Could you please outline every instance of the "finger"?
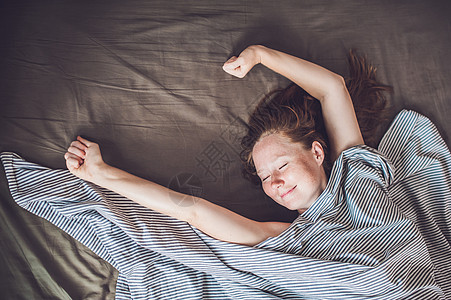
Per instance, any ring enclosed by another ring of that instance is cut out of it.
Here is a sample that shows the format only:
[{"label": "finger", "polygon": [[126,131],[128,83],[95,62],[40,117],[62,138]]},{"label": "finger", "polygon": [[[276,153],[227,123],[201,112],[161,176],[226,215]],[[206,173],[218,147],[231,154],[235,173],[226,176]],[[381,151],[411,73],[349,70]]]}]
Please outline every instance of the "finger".
[{"label": "finger", "polygon": [[240,67],[240,65],[235,63],[235,62],[232,63],[223,65],[223,69],[226,71],[232,71]]},{"label": "finger", "polygon": [[227,72],[227,73],[239,78],[243,78],[246,74],[245,70],[241,66],[234,69],[225,69],[224,67],[224,71]]},{"label": "finger", "polygon": [[95,143],[85,139],[80,136],[77,136],[77,140],[79,141],[88,147],[89,147],[95,144]]},{"label": "finger", "polygon": [[77,140],[75,141],[73,141],[70,146],[71,146],[81,149],[79,150],[85,151],[88,147],[86,145],[81,142]]},{"label": "finger", "polygon": [[66,162],[69,158],[72,159],[76,159],[79,163],[79,165],[82,165],[84,162],[84,160],[78,156],[73,154],[69,152],[65,153],[64,157],[66,160]]},{"label": "finger", "polygon": [[70,146],[67,151],[67,152],[79,157],[83,159],[86,157],[86,152],[78,148],[79,147]]},{"label": "finger", "polygon": [[78,169],[80,166],[80,164],[77,159],[71,158],[73,157],[69,157],[66,161],[66,165],[69,170],[71,171],[75,169]]},{"label": "finger", "polygon": [[229,58],[224,64],[228,64],[233,62],[238,58],[235,56],[233,56]]},{"label": "finger", "polygon": [[234,75],[235,71],[236,72],[234,68],[228,68],[225,66],[222,67],[225,72],[229,74]]},{"label": "finger", "polygon": [[231,72],[239,70],[242,66],[244,62],[243,59],[238,58],[238,59],[234,61],[231,63],[227,63],[223,65],[223,67],[224,71],[229,72]]},{"label": "finger", "polygon": [[237,57],[233,57],[223,65],[227,69],[235,69],[239,67],[240,65],[244,63],[244,59],[241,57],[235,58]]}]

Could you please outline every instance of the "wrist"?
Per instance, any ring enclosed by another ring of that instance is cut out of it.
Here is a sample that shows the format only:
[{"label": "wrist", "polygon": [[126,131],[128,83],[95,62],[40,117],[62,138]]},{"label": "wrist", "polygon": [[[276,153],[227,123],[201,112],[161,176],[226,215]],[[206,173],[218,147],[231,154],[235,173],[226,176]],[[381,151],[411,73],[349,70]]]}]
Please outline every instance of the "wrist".
[{"label": "wrist", "polygon": [[253,55],[255,60],[255,65],[262,63],[262,57],[267,48],[265,46],[261,45],[253,45],[248,48],[253,51]]},{"label": "wrist", "polygon": [[98,165],[95,169],[90,175],[91,179],[90,181],[98,185],[102,186],[106,183],[105,182],[112,178],[114,175],[114,168],[109,165],[105,163],[101,163],[103,164]]}]

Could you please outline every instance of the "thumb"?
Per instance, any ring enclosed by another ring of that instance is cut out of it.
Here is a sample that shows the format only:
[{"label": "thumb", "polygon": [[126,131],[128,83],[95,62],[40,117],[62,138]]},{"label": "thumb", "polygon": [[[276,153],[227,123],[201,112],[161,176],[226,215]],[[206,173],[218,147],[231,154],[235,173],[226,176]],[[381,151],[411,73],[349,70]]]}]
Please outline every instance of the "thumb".
[{"label": "thumb", "polygon": [[234,56],[229,59],[229,60],[224,63],[223,68],[228,70],[235,69],[241,65],[242,63],[242,58],[241,58]]}]

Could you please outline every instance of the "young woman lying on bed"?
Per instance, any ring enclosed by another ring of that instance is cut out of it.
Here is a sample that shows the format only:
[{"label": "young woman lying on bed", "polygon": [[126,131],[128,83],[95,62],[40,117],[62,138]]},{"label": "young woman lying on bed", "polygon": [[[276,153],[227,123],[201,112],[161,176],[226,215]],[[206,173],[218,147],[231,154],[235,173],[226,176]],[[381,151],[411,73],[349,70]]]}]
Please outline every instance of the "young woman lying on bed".
[{"label": "young woman lying on bed", "polygon": [[[241,157],[250,176],[256,175],[260,178],[263,191],[275,201],[291,210],[297,210],[301,214],[311,206],[327,186],[330,165],[344,150],[364,143],[348,88],[352,94],[359,95],[373,89],[373,99],[363,96],[377,105],[382,98],[380,91],[387,88],[374,81],[374,70],[351,52],[350,57],[351,72],[358,78],[347,87],[344,78],[315,64],[287,54],[258,45],[247,47],[238,57],[231,57],[223,66],[224,71],[242,79],[255,65],[260,63],[291,80],[296,84],[263,99],[250,118],[248,133],[243,139],[244,150]],[[277,236],[288,227],[290,223],[272,222],[258,222],[244,217],[201,198],[194,198],[192,206],[183,207],[177,205],[177,197],[183,198],[187,196],[108,165],[104,162],[98,145],[78,136],[76,141],[72,142],[65,156],[67,166],[71,173],[80,178],[114,191],[146,207],[187,222],[216,239],[246,245],[255,245],[270,237]],[[367,86],[372,79],[372,86]],[[363,86],[365,79],[367,85]]]}]

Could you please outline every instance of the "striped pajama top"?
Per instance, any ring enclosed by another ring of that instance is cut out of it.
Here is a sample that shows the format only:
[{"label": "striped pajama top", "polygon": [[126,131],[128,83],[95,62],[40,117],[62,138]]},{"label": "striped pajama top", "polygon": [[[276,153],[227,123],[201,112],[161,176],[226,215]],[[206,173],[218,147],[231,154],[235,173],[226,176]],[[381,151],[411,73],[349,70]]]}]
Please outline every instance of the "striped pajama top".
[{"label": "striped pajama top", "polygon": [[429,119],[415,112],[404,110],[398,114],[376,150],[363,145],[353,147],[343,152],[335,162],[326,188],[312,206],[295,220],[284,232],[253,247],[228,243],[212,238],[186,223],[143,207],[119,195],[75,177],[67,170],[53,170],[25,161],[13,153],[5,152],[1,155],[12,196],[18,204],[33,213],[48,220],[91,249],[119,271],[115,299],[401,299],[451,299],[451,156],[448,148]]}]

